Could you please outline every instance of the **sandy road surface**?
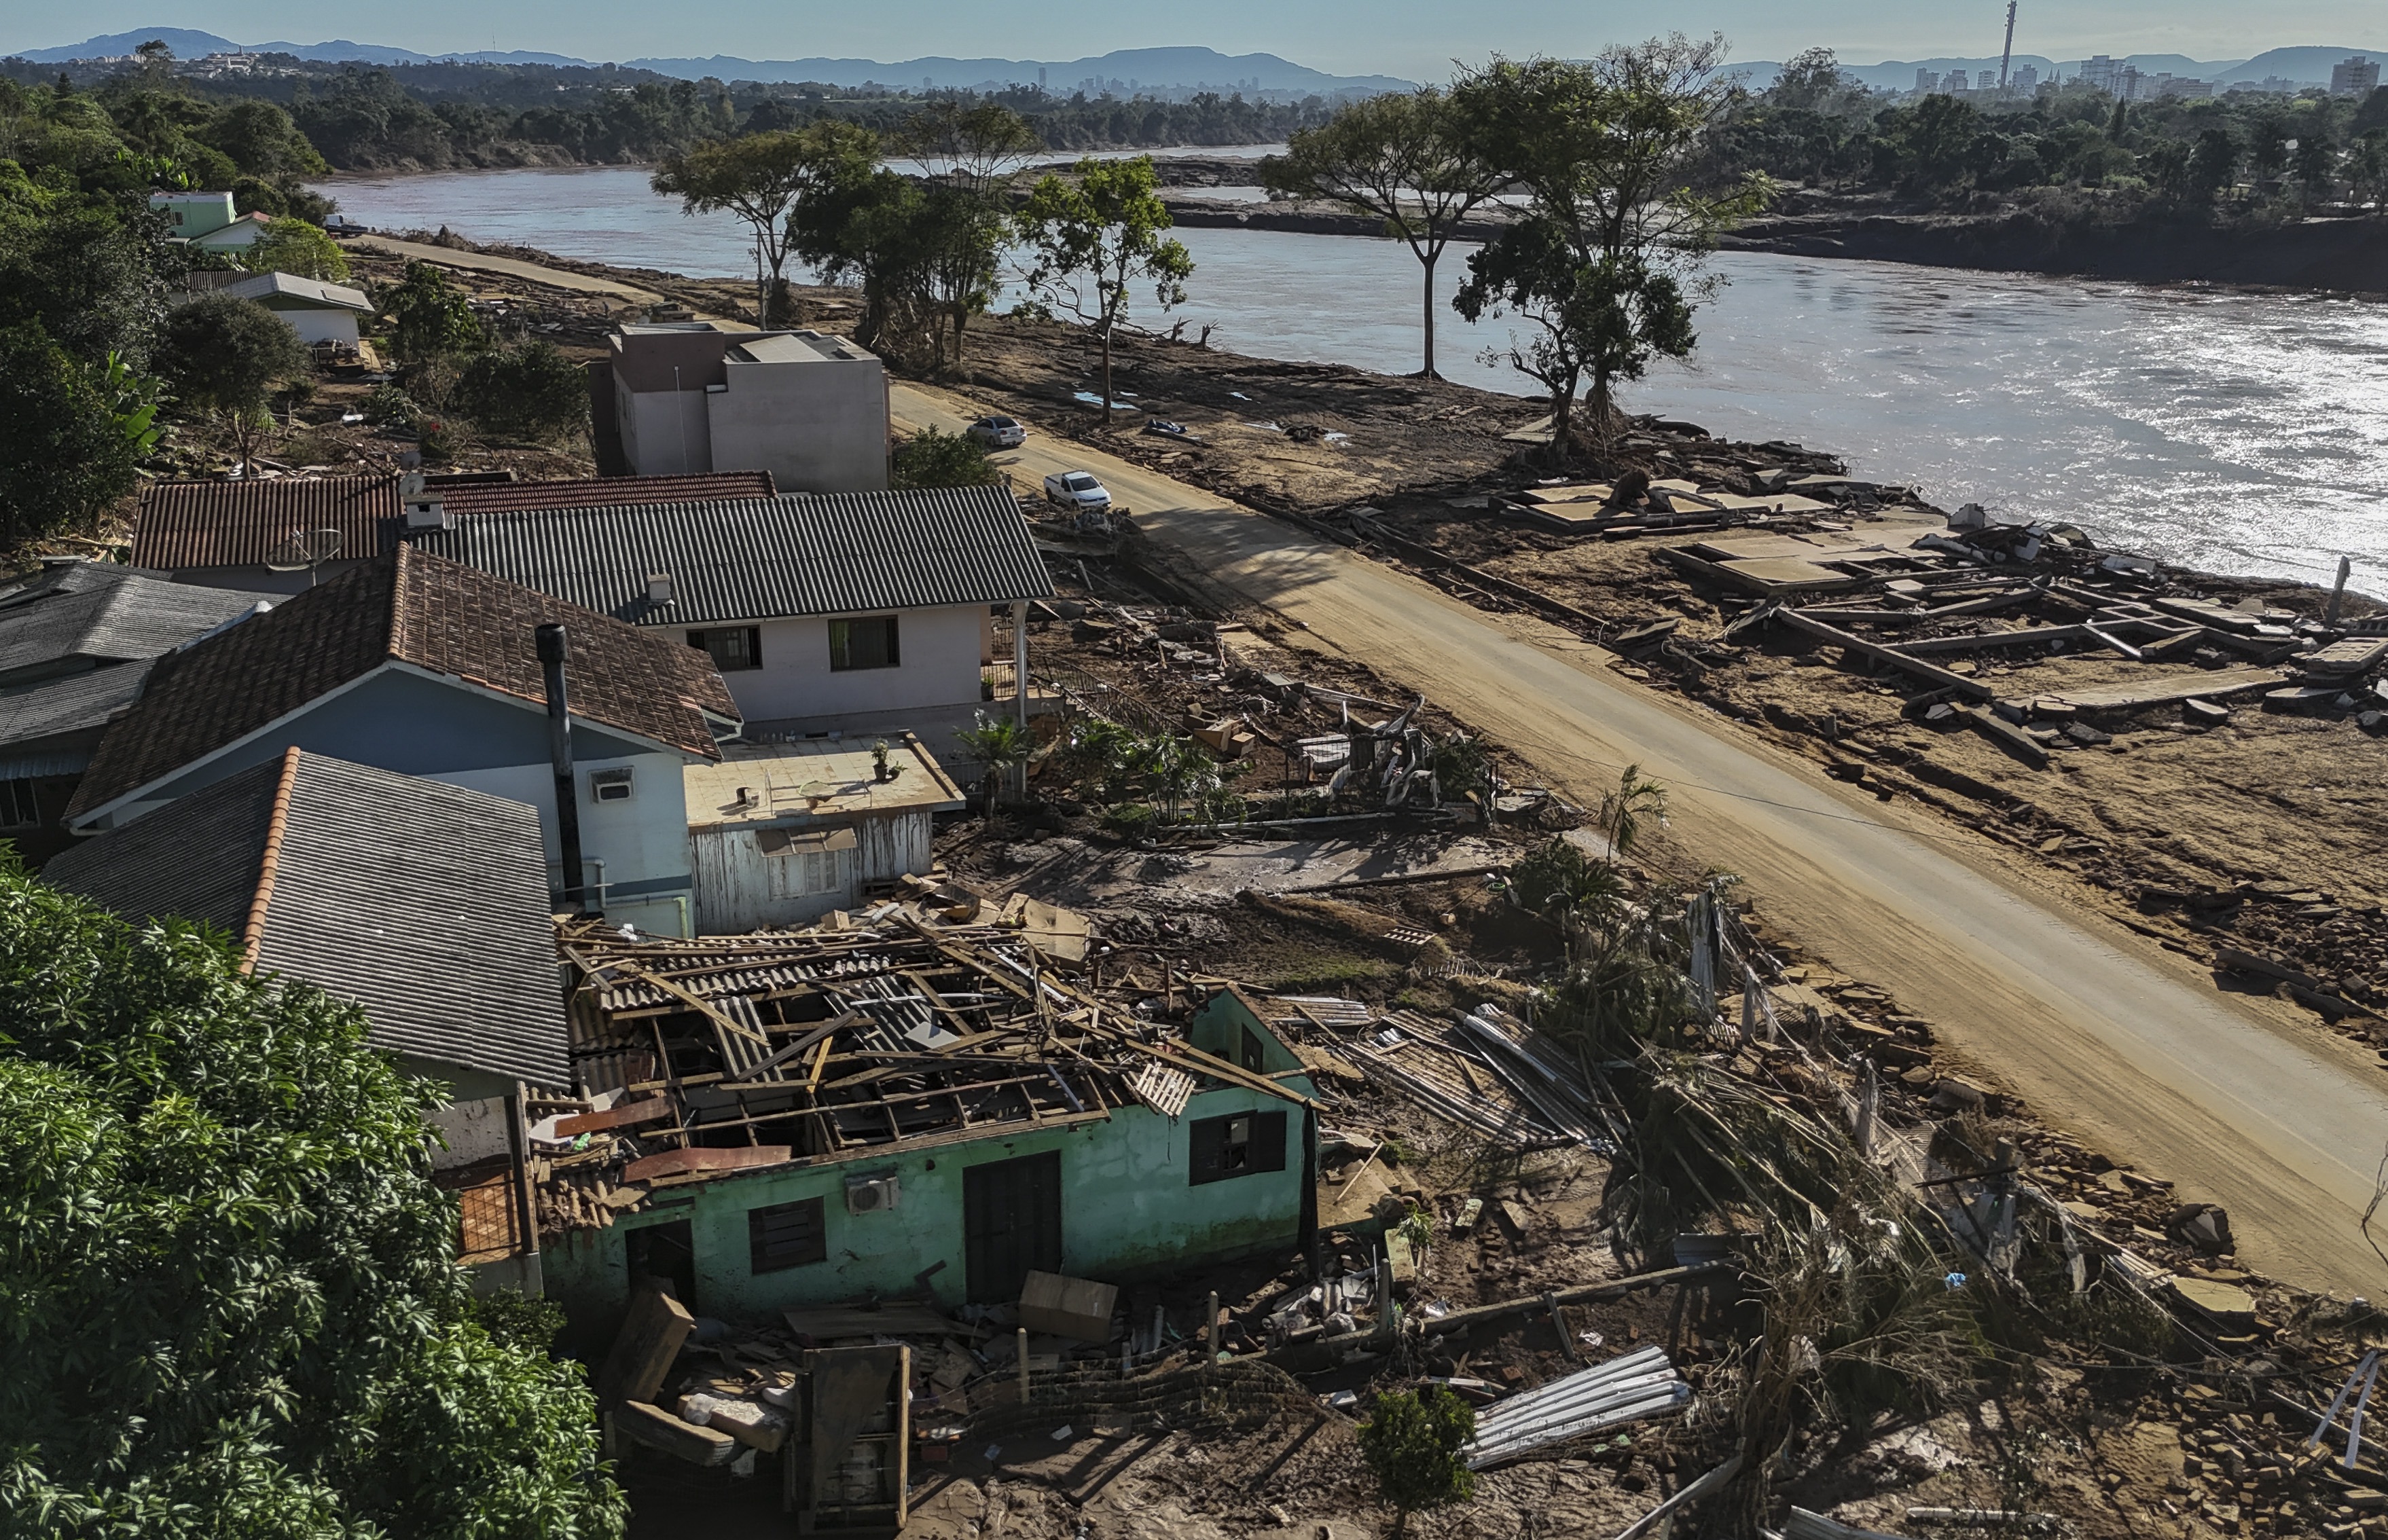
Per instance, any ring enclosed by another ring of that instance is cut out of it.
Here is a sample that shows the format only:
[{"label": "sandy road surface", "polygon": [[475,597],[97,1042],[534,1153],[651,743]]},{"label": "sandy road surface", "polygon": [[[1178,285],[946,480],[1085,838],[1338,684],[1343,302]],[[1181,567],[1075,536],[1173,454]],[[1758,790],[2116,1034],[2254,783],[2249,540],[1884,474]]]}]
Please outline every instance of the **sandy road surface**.
[{"label": "sandy road surface", "polygon": [[[1846,790],[1805,765],[1610,674],[1600,650],[1550,626],[1467,609],[1425,584],[1201,490],[1068,442],[1033,435],[1025,448],[998,458],[1028,482],[1070,467],[1094,470],[1150,534],[1188,552],[1211,576],[1490,733],[1576,797],[1596,797],[1630,761],[1669,786],[1675,834],[1698,857],[1746,876],[1774,923],[1848,973],[1880,984],[1939,1026],[1946,1042],[1997,1072],[2039,1113],[2124,1161],[2177,1180],[2181,1196],[2224,1203],[2248,1264],[2284,1279],[2380,1296],[2388,1272],[2357,1229],[2388,1136],[2388,1073],[2325,1034],[2216,991],[2187,962],[2003,870],[1971,839]],[[898,385],[895,411],[907,423],[958,428],[971,409],[943,393]]]},{"label": "sandy road surface", "polygon": [[347,246],[459,270],[502,274],[568,291],[623,300],[636,306],[664,303],[665,296],[645,288],[496,255],[464,251],[370,234],[349,239]]}]

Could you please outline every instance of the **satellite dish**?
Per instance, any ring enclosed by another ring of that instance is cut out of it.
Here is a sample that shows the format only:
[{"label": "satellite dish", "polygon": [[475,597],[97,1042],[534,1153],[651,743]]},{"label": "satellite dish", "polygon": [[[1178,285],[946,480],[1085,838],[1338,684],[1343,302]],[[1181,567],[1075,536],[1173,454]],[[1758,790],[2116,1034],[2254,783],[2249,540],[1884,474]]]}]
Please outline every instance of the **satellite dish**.
[{"label": "satellite dish", "polygon": [[269,571],[279,573],[308,572],[311,574],[319,563],[340,555],[343,540],[341,530],[327,527],[298,532],[268,554],[264,563]]}]

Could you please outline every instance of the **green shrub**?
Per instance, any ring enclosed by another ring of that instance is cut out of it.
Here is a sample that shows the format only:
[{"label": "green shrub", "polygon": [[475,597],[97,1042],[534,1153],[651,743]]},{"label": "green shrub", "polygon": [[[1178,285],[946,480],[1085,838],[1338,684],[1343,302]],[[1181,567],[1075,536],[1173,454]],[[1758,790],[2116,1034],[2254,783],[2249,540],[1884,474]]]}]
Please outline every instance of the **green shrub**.
[{"label": "green shrub", "polygon": [[367,419],[375,423],[412,428],[421,415],[421,408],[403,388],[393,383],[385,382],[373,387],[362,403],[362,410]]},{"label": "green shrub", "polygon": [[1439,1385],[1428,1385],[1417,1392],[1378,1395],[1369,1420],[1357,1432],[1363,1458],[1377,1481],[1381,1504],[1395,1509],[1394,1537],[1404,1534],[1410,1513],[1447,1507],[1467,1500],[1474,1492],[1474,1476],[1460,1453],[1476,1433],[1473,1411],[1464,1400]]},{"label": "green shrub", "polygon": [[900,443],[894,452],[891,483],[895,487],[921,489],[995,485],[1002,480],[1002,472],[991,462],[983,445],[965,435],[948,435],[932,427]]},{"label": "green shrub", "polygon": [[532,438],[564,437],[586,430],[590,400],[587,372],[548,342],[536,340],[476,355],[464,366],[451,395],[451,405],[486,431]]}]

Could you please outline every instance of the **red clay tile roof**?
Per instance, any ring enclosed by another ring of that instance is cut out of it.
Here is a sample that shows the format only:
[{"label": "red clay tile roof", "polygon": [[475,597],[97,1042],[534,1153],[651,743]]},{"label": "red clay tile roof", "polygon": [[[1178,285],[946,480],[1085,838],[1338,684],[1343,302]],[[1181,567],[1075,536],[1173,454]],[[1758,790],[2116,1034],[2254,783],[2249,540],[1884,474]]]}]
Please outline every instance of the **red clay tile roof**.
[{"label": "red clay tile roof", "polygon": [[329,559],[359,560],[382,553],[396,537],[392,532],[399,511],[396,476],[366,476],[154,483],[146,489],[134,531],[133,565],[168,571],[197,567],[258,565],[296,535],[325,527],[340,532],[340,547]]},{"label": "red clay tile roof", "polygon": [[775,497],[777,487],[769,472],[755,471],[539,482],[493,483],[449,486],[442,491],[443,504],[451,512],[467,514],[629,504],[676,504],[734,498]]},{"label": "red clay tile roof", "polygon": [[[146,490],[135,527],[132,565],[164,571],[263,564],[297,535],[321,528],[339,531],[339,548],[325,560],[356,561],[387,554],[398,546],[401,507],[397,475],[154,483]],[[502,512],[556,508],[677,503],[777,495],[771,474],[760,471],[533,482],[470,483],[436,488],[448,510],[459,513]]]},{"label": "red clay tile roof", "polygon": [[66,814],[74,819],[222,749],[388,662],[399,661],[544,706],[545,690],[534,637],[537,625],[553,622],[565,625],[574,715],[710,758],[718,756],[707,716],[737,721],[740,713],[706,655],[665,634],[637,628],[403,546],[394,554],[354,569],[157,663],[139,702],[103,738]]}]

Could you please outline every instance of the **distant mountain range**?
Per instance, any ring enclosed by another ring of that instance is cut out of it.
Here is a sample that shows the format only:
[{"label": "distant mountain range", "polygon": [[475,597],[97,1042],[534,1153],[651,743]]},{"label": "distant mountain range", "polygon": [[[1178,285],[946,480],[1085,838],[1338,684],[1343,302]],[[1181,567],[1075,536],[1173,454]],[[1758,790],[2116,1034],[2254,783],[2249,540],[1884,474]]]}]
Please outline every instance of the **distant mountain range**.
[{"label": "distant mountain range", "polygon": [[[1388,76],[1335,76],[1264,53],[1230,57],[1202,46],[1129,49],[1066,61],[927,57],[887,63],[865,59],[820,57],[759,61],[732,57],[629,59],[624,65],[688,80],[708,77],[770,83],[811,82],[847,88],[874,83],[907,89],[964,89],[1038,84],[1063,95],[1090,84],[1093,93],[1216,91],[1277,95],[1369,94],[1413,88],[1413,82]],[[342,40],[307,44],[279,42],[243,44],[208,32],[169,27],[91,38],[75,45],[19,51],[15,56],[38,64],[130,55],[142,42],[159,39],[183,59],[226,52],[283,53],[311,61],[397,64],[447,61],[584,66],[591,61],[547,53],[470,51],[436,55]]]},{"label": "distant mountain range", "polygon": [[[1383,75],[1339,77],[1264,53],[1227,56],[1201,46],[1128,49],[1066,61],[929,57],[890,63],[866,59],[818,57],[757,61],[731,56],[622,60],[626,66],[684,79],[714,78],[775,83],[810,82],[848,88],[876,83],[901,89],[983,89],[1037,83],[1061,95],[1079,91],[1178,95],[1201,89],[1274,96],[1358,95],[1412,89],[1415,82]],[[19,51],[14,56],[38,64],[127,56],[143,42],[160,39],[182,59],[234,51],[288,54],[306,60],[391,65],[449,61],[587,67],[591,61],[551,53],[483,50],[437,54],[351,42],[238,44],[215,34],[185,29],[155,28],[104,36],[64,46]],[[2201,62],[2178,54],[2134,54],[2126,59],[2145,74],[2166,73],[2222,83],[2269,79],[2327,82],[2333,66],[2364,49],[2296,45],[2273,49],[2249,59]],[[1842,67],[1873,90],[1912,90],[1919,69],[1941,77],[1955,69],[1996,71],[2000,59],[1989,57],[1941,57]],[[2077,73],[2081,62],[2026,54],[2012,62],[2036,67],[2041,80]],[[1780,62],[1759,61],[1733,67],[1761,88],[1780,73]]]}]

